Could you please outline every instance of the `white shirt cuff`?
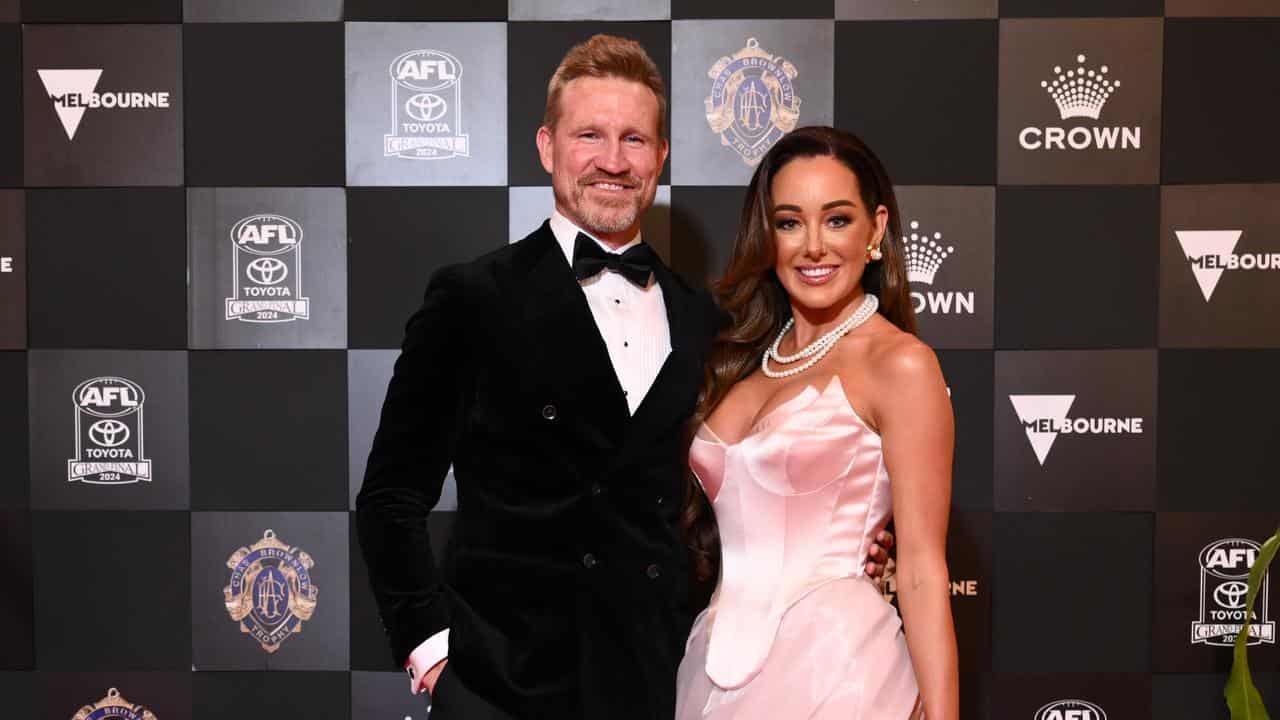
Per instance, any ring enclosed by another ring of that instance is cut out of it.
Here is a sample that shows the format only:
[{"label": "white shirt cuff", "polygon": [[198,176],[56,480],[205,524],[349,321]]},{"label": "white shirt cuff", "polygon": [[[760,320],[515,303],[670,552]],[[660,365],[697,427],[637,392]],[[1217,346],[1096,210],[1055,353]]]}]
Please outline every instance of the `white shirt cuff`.
[{"label": "white shirt cuff", "polygon": [[449,629],[445,629],[431,636],[414,649],[409,655],[407,665],[413,669],[415,678],[420,678],[435,665],[448,657],[448,649]]}]

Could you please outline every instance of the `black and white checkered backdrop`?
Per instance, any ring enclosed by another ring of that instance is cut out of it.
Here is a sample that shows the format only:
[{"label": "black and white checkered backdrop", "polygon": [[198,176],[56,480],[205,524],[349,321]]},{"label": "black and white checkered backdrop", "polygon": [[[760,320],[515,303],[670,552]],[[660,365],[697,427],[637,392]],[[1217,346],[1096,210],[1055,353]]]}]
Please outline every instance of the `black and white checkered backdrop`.
[{"label": "black and white checkered backdrop", "polygon": [[[669,81],[671,158],[644,233],[677,270],[700,282],[722,269],[751,163],[794,114],[800,124],[834,124],[862,135],[883,158],[899,188],[922,336],[938,349],[958,416],[951,563],[967,719],[1226,718],[1220,695],[1240,614],[1240,577],[1280,518],[1276,411],[1280,396],[1280,1],[1268,0],[362,0],[0,0],[0,202],[0,679],[5,717],[67,718],[106,699],[110,688],[161,718],[424,718],[425,704],[391,666],[351,527],[352,503],[402,328],[432,270],[521,237],[551,211],[551,192],[532,143],[550,73],[568,46],[600,30],[640,39]],[[1280,657],[1270,588],[1260,603],[1251,656],[1265,696],[1280,704]],[[442,545],[457,506],[449,489],[430,522]]]}]

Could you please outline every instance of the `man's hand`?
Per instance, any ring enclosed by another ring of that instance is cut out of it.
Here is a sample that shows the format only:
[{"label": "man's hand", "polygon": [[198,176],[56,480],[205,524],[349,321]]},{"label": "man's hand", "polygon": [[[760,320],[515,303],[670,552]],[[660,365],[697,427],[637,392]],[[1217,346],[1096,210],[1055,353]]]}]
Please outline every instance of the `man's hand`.
[{"label": "man's hand", "polygon": [[410,692],[415,695],[425,690],[428,694],[432,694],[442,672],[448,661],[448,658],[441,660],[431,667],[424,670],[416,667],[410,666]]},{"label": "man's hand", "polygon": [[889,559],[889,550],[894,546],[894,535],[886,530],[882,530],[876,537],[869,551],[867,561],[864,568],[865,573],[872,578],[877,588],[881,588],[886,565]]}]

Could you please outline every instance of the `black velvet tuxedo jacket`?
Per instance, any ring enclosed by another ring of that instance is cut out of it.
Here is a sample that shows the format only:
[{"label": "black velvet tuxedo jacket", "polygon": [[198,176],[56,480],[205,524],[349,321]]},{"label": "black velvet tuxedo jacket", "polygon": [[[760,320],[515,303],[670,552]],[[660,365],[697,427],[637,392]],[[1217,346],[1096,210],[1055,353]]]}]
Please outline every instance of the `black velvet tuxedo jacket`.
[{"label": "black velvet tuxedo jacket", "polygon": [[[434,633],[449,627],[449,662],[437,686],[434,717],[596,718],[666,720],[673,715],[675,674],[696,608],[690,598],[688,557],[676,527],[686,481],[682,428],[694,408],[707,348],[722,319],[705,291],[692,290],[666,267],[655,268],[668,317],[672,350],[638,410],[631,415],[583,292],[547,223],[523,240],[468,263],[442,269],[430,280],[422,306],[408,322],[357,502],[358,533],[397,668],[402,667],[409,652]],[[434,563],[425,521],[453,464],[459,499],[452,541],[440,566]],[[482,698],[487,707],[467,707],[467,695]]]}]

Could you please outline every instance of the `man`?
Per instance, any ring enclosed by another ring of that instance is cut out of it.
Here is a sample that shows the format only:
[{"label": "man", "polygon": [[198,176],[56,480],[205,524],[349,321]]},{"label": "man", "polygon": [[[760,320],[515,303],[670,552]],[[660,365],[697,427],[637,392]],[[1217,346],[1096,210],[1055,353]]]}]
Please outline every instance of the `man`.
[{"label": "man", "polygon": [[[440,270],[428,284],[423,305],[408,322],[357,503],[359,536],[395,661],[409,669],[412,689],[430,691],[438,720],[505,718],[592,718],[665,720],[673,714],[675,674],[694,613],[688,559],[677,528],[685,486],[686,451],[681,432],[696,402],[706,350],[723,319],[705,291],[691,289],[659,261],[638,235],[643,213],[652,204],[668,147],[664,137],[665,93],[657,68],[637,42],[599,34],[569,51],[552,78],[536,147],[552,181],[557,206],[550,220],[521,241],[470,262]],[[457,479],[458,515],[445,568],[435,565],[424,520],[437,501],[450,463]]]}]

